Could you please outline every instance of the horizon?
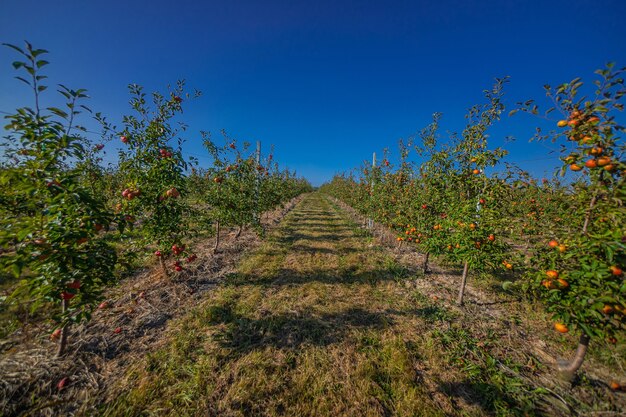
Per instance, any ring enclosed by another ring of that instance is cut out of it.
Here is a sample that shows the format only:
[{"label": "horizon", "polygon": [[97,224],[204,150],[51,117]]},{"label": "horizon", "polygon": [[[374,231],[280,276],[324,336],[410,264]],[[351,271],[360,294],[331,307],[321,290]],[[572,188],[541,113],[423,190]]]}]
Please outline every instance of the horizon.
[{"label": "horizon", "polygon": [[[618,39],[626,39],[626,29],[619,18],[626,13],[626,3],[620,1],[592,2],[474,2],[399,3],[387,8],[380,2],[301,3],[281,2],[222,2],[171,4],[167,2],[133,3],[112,2],[106,6],[69,2],[59,5],[9,1],[0,6],[0,42],[22,46],[24,40],[49,51],[45,72],[50,86],[61,83],[73,88],[86,88],[91,98],[86,104],[118,125],[123,114],[129,113],[127,84],[138,83],[148,92],[164,90],[178,79],[185,79],[189,91],[201,90],[201,98],[187,102],[182,120],[187,124],[185,155],[199,157],[201,165],[209,160],[198,137],[201,130],[210,131],[215,139],[223,129],[239,141],[261,141],[264,152],[273,144],[278,162],[318,186],[340,173],[349,171],[389,147],[392,163],[398,161],[397,142],[425,128],[434,112],[442,112],[441,137],[463,130],[467,108],[483,102],[482,91],[490,88],[495,78],[511,77],[505,88],[506,109],[500,122],[489,131],[491,148],[502,146],[511,153],[503,160],[519,165],[537,178],[551,177],[558,163],[558,152],[547,143],[528,143],[537,126],[554,126],[527,115],[506,116],[517,102],[533,99],[547,109],[543,84],[557,85],[579,76],[591,87],[595,70],[612,61],[623,67],[625,51]],[[4,47],[0,49],[0,111],[9,112],[30,102],[30,90],[13,78],[14,51]],[[113,162],[118,145],[107,143],[107,162]],[[43,97],[52,99],[51,90]]]}]

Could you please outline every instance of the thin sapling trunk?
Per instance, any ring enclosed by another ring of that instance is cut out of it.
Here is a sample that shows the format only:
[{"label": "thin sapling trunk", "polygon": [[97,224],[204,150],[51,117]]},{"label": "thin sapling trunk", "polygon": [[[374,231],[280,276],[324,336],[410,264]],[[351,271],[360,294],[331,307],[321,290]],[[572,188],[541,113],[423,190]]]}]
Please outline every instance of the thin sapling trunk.
[{"label": "thin sapling trunk", "polygon": [[464,265],[459,292],[457,300],[457,305],[463,305],[464,292],[466,285],[469,266],[469,263],[466,261]]},{"label": "thin sapling trunk", "polygon": [[[61,357],[65,352],[67,343],[68,331],[68,326],[67,324],[62,327],[61,332],[57,353],[57,357]],[[66,313],[69,306],[69,300],[63,299],[62,302],[62,313]]]},{"label": "thin sapling trunk", "polygon": [[575,354],[573,359],[569,362],[563,361],[559,361],[558,368],[559,372],[566,380],[571,381],[574,379],[576,373],[580,368],[584,360],[588,347],[590,340],[589,336],[584,333],[580,336],[578,347]]},{"label": "thin sapling trunk", "polygon": [[168,272],[166,264],[163,258],[163,256],[162,256],[160,257],[159,258],[159,262],[163,273],[166,278],[169,278],[169,272]]},{"label": "thin sapling trunk", "polygon": [[213,251],[215,254],[218,250],[219,245],[220,241],[220,220],[216,221],[216,238],[215,245],[213,249]]}]

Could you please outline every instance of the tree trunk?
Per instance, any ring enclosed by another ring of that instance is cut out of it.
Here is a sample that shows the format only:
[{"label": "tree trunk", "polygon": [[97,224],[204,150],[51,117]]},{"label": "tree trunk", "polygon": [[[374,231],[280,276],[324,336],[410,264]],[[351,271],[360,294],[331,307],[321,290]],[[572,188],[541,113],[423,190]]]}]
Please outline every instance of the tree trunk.
[{"label": "tree trunk", "polygon": [[[65,352],[66,347],[67,343],[68,331],[68,324],[62,327],[57,353],[56,357],[61,357]],[[69,306],[69,300],[62,299],[62,312],[65,313]]]},{"label": "tree trunk", "polygon": [[574,378],[576,373],[579,369],[584,361],[585,356],[587,351],[590,340],[589,336],[584,333],[580,336],[578,347],[574,357],[571,362],[559,361],[558,368],[559,373],[567,380],[571,382]]},{"label": "tree trunk", "polygon": [[238,229],[235,236],[235,239],[239,238],[241,234],[243,229],[243,225],[239,225]]},{"label": "tree trunk", "polygon": [[169,278],[169,273],[167,269],[167,267],[163,258],[163,256],[159,257],[160,266],[161,266],[163,273],[166,278]]},{"label": "tree trunk", "polygon": [[590,202],[590,204],[586,213],[583,227],[582,232],[586,234],[589,224],[594,206],[597,200],[597,195],[598,194],[594,195]]},{"label": "tree trunk", "polygon": [[215,254],[218,250],[219,245],[220,241],[220,224],[219,219],[216,223],[216,240],[215,245],[213,249],[213,251]]},{"label": "tree trunk", "polygon": [[464,265],[462,276],[461,284],[457,300],[457,305],[463,305],[463,300],[465,287],[466,285],[469,266],[468,262],[466,261]]},{"label": "tree trunk", "polygon": [[429,257],[430,253],[428,252],[426,252],[423,265],[423,273],[426,274],[430,271],[428,267]]}]

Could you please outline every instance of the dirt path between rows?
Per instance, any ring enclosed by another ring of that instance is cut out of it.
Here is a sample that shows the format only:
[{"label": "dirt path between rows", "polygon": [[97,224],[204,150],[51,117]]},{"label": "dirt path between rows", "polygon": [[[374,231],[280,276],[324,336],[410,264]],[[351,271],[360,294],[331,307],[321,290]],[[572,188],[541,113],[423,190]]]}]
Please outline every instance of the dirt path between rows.
[{"label": "dirt path between rows", "polygon": [[[128,368],[124,379],[113,390],[101,409],[103,415],[292,416],[401,416],[572,415],[619,415],[626,405],[623,395],[610,392],[598,378],[588,378],[572,388],[554,379],[531,342],[539,339],[524,332],[515,312],[481,318],[479,309],[459,310],[428,294],[430,290],[418,280],[412,268],[392,251],[379,245],[328,198],[316,192],[305,197],[263,245],[240,261],[235,271],[224,278],[223,282],[207,295],[207,300],[180,320],[175,321],[163,335],[162,347]],[[546,351],[559,350],[541,345]]]}]

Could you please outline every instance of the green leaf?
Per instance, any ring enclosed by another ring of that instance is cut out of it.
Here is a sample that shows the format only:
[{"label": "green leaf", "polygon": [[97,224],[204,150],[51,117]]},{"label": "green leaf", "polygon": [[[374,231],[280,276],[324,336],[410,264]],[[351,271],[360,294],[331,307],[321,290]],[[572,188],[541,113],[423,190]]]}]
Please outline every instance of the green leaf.
[{"label": "green leaf", "polygon": [[18,279],[21,274],[21,268],[19,264],[15,263],[13,263],[12,266],[12,271],[13,275]]},{"label": "green leaf", "polygon": [[6,46],[15,50],[19,52],[20,54],[25,55],[24,51],[20,48],[14,45],[6,43],[1,44],[5,46]]},{"label": "green leaf", "polygon": [[25,79],[19,76],[16,76],[15,78],[21,81],[30,86],[31,86],[31,83]]}]

